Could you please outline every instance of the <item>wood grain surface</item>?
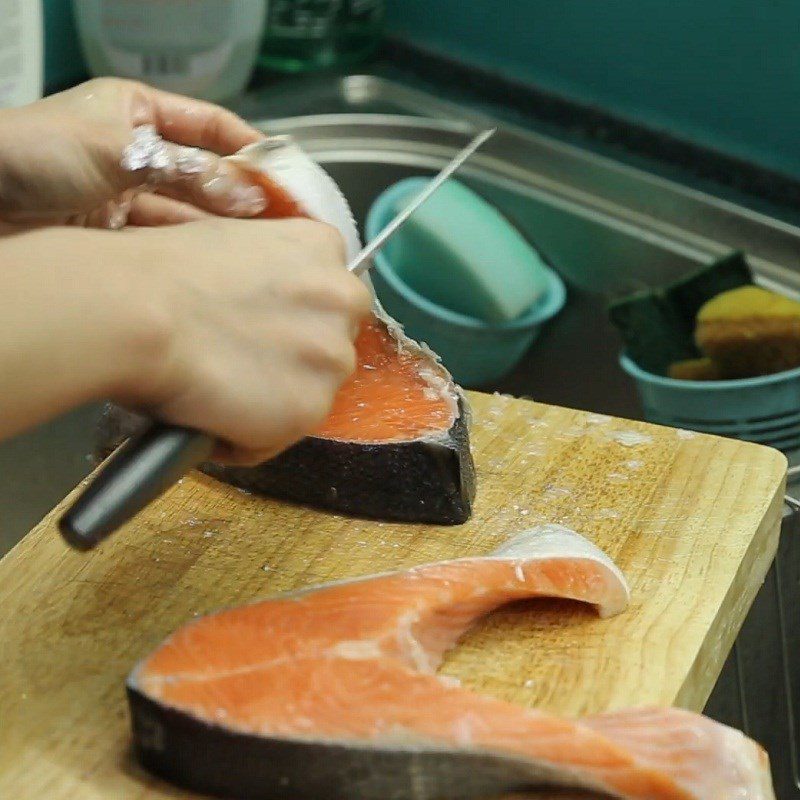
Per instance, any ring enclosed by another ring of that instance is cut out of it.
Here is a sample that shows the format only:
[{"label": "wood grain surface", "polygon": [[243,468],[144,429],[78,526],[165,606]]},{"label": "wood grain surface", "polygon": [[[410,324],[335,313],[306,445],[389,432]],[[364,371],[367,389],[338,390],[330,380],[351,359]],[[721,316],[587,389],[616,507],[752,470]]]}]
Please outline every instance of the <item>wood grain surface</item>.
[{"label": "wood grain surface", "polygon": [[640,704],[675,704],[701,710],[774,555],[778,538],[786,464],[781,454],[761,447],[499,397],[471,394],[474,413],[473,442],[480,482],[473,520],[459,527],[386,524],[350,519],[251,496],[197,474],[188,477],[99,549],[86,555],[68,550],[56,531],[56,509],[0,562],[0,797],[18,800],[154,800],[190,797],[142,773],[129,757],[129,730],[122,682],[131,667],[166,635],[196,615],[318,582],[446,558],[488,552],[515,532],[540,523],[559,522],[588,536],[615,559],[632,585],[630,610],[611,620],[598,620],[589,609],[566,602],[538,601],[507,607],[480,623],[447,658],[442,670],[473,688],[519,703],[570,716]]}]

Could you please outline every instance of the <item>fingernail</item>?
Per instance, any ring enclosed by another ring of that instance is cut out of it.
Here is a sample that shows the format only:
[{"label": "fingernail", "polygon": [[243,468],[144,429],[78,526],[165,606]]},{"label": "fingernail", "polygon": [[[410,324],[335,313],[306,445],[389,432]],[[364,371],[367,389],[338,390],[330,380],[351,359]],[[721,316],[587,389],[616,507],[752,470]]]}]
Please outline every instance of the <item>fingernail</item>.
[{"label": "fingernail", "polygon": [[212,199],[228,197],[238,184],[227,173],[214,172],[202,181],[201,186],[204,193]]},{"label": "fingernail", "polygon": [[231,201],[232,213],[251,215],[257,214],[265,210],[267,206],[267,199],[261,187],[237,185],[232,194]]},{"label": "fingernail", "polygon": [[108,229],[114,230],[118,230],[126,226],[135,192],[130,190],[124,192],[115,200],[108,201],[105,207],[105,224]]},{"label": "fingernail", "polygon": [[213,161],[210,155],[198,148],[190,147],[180,147],[176,149],[175,163],[177,172],[183,175],[192,175],[205,172],[211,168]]},{"label": "fingernail", "polygon": [[262,189],[244,181],[227,172],[217,172],[203,182],[202,187],[207,196],[223,203],[227,213],[247,215],[254,215],[264,210],[267,205],[266,197]]},{"label": "fingernail", "polygon": [[110,210],[107,221],[107,227],[112,230],[118,230],[124,227],[127,221],[127,210],[117,206]]}]

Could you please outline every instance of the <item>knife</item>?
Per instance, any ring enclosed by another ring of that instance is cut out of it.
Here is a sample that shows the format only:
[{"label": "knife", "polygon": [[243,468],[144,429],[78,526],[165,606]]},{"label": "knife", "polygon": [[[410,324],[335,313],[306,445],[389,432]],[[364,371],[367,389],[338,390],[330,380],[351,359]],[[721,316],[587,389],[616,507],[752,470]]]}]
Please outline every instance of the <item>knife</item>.
[{"label": "knife", "polygon": [[[210,458],[215,448],[215,439],[202,431],[155,421],[138,434],[130,438],[111,455],[90,484],[59,520],[59,528],[63,537],[73,548],[86,551],[93,548],[164,492],[187,472]],[[408,219],[496,130],[490,129],[479,134],[445,166],[439,174],[347,265],[347,269],[360,276],[371,267],[373,256]]]}]

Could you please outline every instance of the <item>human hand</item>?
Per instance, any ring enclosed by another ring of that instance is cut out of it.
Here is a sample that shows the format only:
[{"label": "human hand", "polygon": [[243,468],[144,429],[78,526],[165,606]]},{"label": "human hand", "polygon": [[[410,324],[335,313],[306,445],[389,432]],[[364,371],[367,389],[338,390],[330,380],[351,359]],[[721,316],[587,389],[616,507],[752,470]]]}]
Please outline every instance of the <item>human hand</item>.
[{"label": "human hand", "polygon": [[344,269],[344,249],[340,235],[330,226],[302,219],[250,222],[217,218],[169,229],[130,229],[112,237],[137,256],[131,281],[142,280],[142,263],[148,264],[138,301],[147,309],[145,328],[149,337],[161,330],[166,333],[149,368],[134,368],[117,387],[112,399],[140,410],[144,409],[159,419],[201,429],[222,440],[214,458],[228,463],[257,465],[312,431],[327,416],[339,386],[354,371],[356,355],[353,344],[362,317],[370,310],[371,297],[363,283]]},{"label": "human hand", "polygon": [[[265,208],[263,191],[249,182],[245,174],[220,159],[264,136],[232,113],[214,105],[164,92],[136,82],[102,77],[28,106],[0,111],[0,219],[12,223],[68,223],[117,228],[126,224],[153,225],[192,221],[215,215],[252,217]],[[138,169],[137,150],[129,147],[149,131],[165,139],[161,168],[150,163]]]}]

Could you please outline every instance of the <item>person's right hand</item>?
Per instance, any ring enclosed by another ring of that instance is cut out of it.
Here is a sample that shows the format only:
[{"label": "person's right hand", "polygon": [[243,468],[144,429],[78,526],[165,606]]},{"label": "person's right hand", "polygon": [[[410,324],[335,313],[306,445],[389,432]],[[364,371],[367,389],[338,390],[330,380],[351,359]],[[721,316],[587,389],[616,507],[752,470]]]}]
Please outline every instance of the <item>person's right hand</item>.
[{"label": "person's right hand", "polygon": [[253,464],[264,460],[311,432],[326,417],[337,390],[355,366],[354,340],[360,320],[370,308],[370,294],[362,283],[344,269],[344,247],[337,230],[305,219],[252,221],[212,218],[163,228],[129,228],[119,231],[50,226],[31,229],[0,225],[0,333],[0,439],[12,435],[84,403],[111,399],[164,420],[198,428],[216,436],[222,443],[215,457],[228,462]]},{"label": "person's right hand", "polygon": [[172,227],[131,230],[110,234],[136,255],[135,271],[146,263],[142,300],[149,331],[164,331],[147,374],[131,374],[119,387],[115,400],[147,410],[160,419],[205,430],[222,440],[215,457],[228,463],[259,464],[312,431],[328,414],[336,392],[355,367],[354,341],[360,321],[370,308],[370,296],[363,283],[344,269],[344,248],[338,232],[326,225],[301,219],[251,222],[219,218]]}]

